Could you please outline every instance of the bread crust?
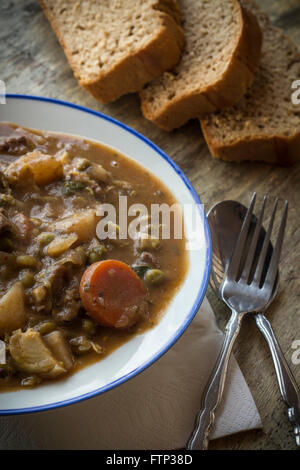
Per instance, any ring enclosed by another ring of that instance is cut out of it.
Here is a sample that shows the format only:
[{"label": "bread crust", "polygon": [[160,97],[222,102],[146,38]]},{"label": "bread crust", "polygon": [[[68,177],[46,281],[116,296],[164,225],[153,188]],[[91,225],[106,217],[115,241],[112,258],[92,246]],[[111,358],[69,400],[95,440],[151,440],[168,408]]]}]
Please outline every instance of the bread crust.
[{"label": "bread crust", "polygon": [[169,15],[162,13],[163,26],[158,37],[148,43],[147,47],[141,49],[134,54],[129,56],[120,63],[115,65],[106,75],[92,82],[86,82],[80,79],[79,83],[93,95],[97,99],[104,103],[110,102],[115,100],[124,94],[139,91],[146,83],[159,76],[165,71],[175,66],[179,60],[184,43],[184,33]]},{"label": "bread crust", "polygon": [[81,72],[74,61],[71,53],[55,21],[43,0],[38,0],[56,35],[64,50],[65,54],[72,69],[81,86],[93,95],[98,100],[103,103],[114,101],[124,94],[140,91],[146,83],[159,76],[165,71],[174,67],[179,61],[184,44],[184,33],[179,23],[181,16],[181,12],[176,0],[158,0],[155,10],[159,11],[161,26],[158,35],[149,41],[144,47],[129,55],[110,69],[109,71],[100,73],[96,79],[88,80],[81,78]]},{"label": "bread crust", "polygon": [[150,120],[166,131],[170,131],[181,126],[189,120],[193,118],[197,118],[209,113],[231,106],[239,101],[253,81],[255,73],[259,65],[260,55],[262,44],[262,33],[256,17],[252,13],[245,9],[237,2],[240,10],[241,34],[235,51],[224,75],[216,82],[198,92],[193,91],[180,96],[167,103],[165,107],[156,113],[152,111],[145,98],[142,90],[140,93],[143,116]]},{"label": "bread crust", "polygon": [[[292,109],[282,115],[286,125],[281,128],[272,126],[272,119],[269,115],[263,116],[263,108],[267,107],[269,83],[275,82],[280,75],[284,76],[288,73],[287,77],[281,87],[285,87],[287,93],[275,101],[275,105],[279,110],[285,101],[290,99],[289,88],[293,80],[297,78],[297,71],[289,75],[290,67],[296,64],[300,64],[300,55],[292,41],[279,29],[273,26],[268,15],[261,10],[253,0],[243,0],[244,5],[255,13],[265,34],[265,43],[263,50],[261,65],[252,88],[249,92],[254,97],[261,85],[266,84],[263,96],[259,98],[259,105],[258,110],[249,95],[249,102],[243,101],[231,110],[226,111],[224,116],[218,117],[218,115],[205,117],[200,120],[203,133],[211,154],[215,158],[233,162],[254,161],[286,166],[300,161],[300,118],[297,122],[288,120]],[[277,67],[275,76],[271,67],[268,71],[269,65],[274,63],[274,43],[276,48],[282,48],[286,61],[281,66],[281,72]],[[245,125],[240,133],[234,129],[235,123],[239,124],[241,122]],[[232,123],[232,135],[229,126],[222,130],[224,122]],[[274,101],[274,94],[270,86],[270,99]],[[257,130],[262,122],[264,131]],[[271,124],[268,128],[268,119],[271,119]],[[256,127],[251,127],[252,120]],[[263,121],[258,120],[261,115]],[[223,132],[226,137],[221,137]]]},{"label": "bread crust", "polygon": [[215,158],[222,159],[226,161],[236,162],[249,161],[257,161],[286,166],[294,163],[300,160],[300,131],[289,137],[282,135],[256,136],[246,139],[241,138],[236,140],[230,144],[225,145],[213,139],[209,132],[209,128],[207,128],[204,121],[200,121],[203,133],[211,154]]}]

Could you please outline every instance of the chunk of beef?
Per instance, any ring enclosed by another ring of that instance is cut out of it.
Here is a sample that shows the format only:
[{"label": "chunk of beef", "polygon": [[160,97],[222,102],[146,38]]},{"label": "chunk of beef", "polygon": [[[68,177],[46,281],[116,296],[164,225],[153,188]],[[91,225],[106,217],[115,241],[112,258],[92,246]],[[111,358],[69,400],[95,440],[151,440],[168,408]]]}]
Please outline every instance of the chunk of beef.
[{"label": "chunk of beef", "polygon": [[44,277],[51,285],[51,290],[54,295],[58,295],[61,291],[65,285],[69,283],[72,277],[72,264],[67,262],[65,263],[57,262],[50,266],[46,269]]},{"label": "chunk of beef", "polygon": [[12,229],[15,236],[19,239],[26,243],[28,243],[30,240],[31,233],[33,226],[32,222],[31,222],[30,218],[23,214],[18,212],[12,218]]},{"label": "chunk of beef", "polygon": [[57,307],[57,308],[53,310],[53,316],[57,321],[58,323],[62,324],[66,322],[70,322],[76,318],[77,318],[80,309],[82,305],[80,299],[74,300],[75,299],[68,301],[66,305],[65,306],[62,302],[61,308]]},{"label": "chunk of beef", "polygon": [[62,322],[69,322],[75,319],[78,315],[79,311],[82,306],[79,291],[79,275],[77,278],[78,272],[73,274],[72,278],[67,287],[60,292],[60,294],[55,301],[55,308],[53,314],[57,321]]},{"label": "chunk of beef", "polygon": [[6,211],[2,208],[0,208],[0,235],[10,231],[11,229],[11,224],[8,218]]},{"label": "chunk of beef", "polygon": [[22,155],[28,151],[28,144],[27,140],[25,136],[21,135],[22,136],[11,136],[7,138],[1,137],[0,140],[0,153],[3,153],[14,156],[18,156]]},{"label": "chunk of beef", "polygon": [[4,171],[0,171],[0,193],[11,194],[11,189],[10,189],[8,181],[6,175],[2,172]]},{"label": "chunk of beef", "polygon": [[140,255],[140,256],[137,261],[137,264],[145,264],[149,266],[154,268],[158,268],[159,267],[159,263],[157,257],[152,253],[145,251]]},{"label": "chunk of beef", "polygon": [[41,282],[44,283],[50,287],[53,306],[52,313],[55,318],[60,322],[68,322],[76,318],[81,307],[81,304],[79,292],[79,280],[84,268],[85,258],[78,249],[71,250],[61,259],[45,268],[41,273]]}]

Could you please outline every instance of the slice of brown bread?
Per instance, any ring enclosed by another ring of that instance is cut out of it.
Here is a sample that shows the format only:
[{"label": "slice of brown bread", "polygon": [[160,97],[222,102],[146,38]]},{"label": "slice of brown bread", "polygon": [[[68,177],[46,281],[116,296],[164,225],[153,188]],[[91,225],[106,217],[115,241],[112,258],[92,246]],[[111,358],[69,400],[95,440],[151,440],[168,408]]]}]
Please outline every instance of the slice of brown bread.
[{"label": "slice of brown bread", "polygon": [[273,27],[268,16],[259,10],[253,0],[242,0],[243,5],[248,8],[257,15],[264,34],[261,63],[253,84],[242,100],[231,109],[207,116],[201,120],[203,132],[211,153],[214,157],[232,161],[251,160],[282,164],[288,164],[300,159],[300,105],[292,103],[293,81],[300,78],[300,55],[293,43],[277,28]]},{"label": "slice of brown bread", "polygon": [[80,84],[90,92],[94,97],[103,102],[110,102],[129,92],[139,91],[143,85],[172,67],[178,62],[184,43],[184,33],[180,26],[181,18],[181,12],[177,0],[83,0],[79,1],[69,0],[38,0],[42,7],[64,50],[70,64]]},{"label": "slice of brown bread", "polygon": [[239,100],[251,84],[259,62],[262,37],[260,28],[256,19],[252,14],[242,8],[237,0],[180,0],[184,16],[183,26],[185,31],[186,43],[180,62],[171,72],[167,72],[146,86],[141,92],[142,111],[145,117],[164,129],[169,131],[182,125],[192,118],[196,118],[210,112],[230,106]]}]

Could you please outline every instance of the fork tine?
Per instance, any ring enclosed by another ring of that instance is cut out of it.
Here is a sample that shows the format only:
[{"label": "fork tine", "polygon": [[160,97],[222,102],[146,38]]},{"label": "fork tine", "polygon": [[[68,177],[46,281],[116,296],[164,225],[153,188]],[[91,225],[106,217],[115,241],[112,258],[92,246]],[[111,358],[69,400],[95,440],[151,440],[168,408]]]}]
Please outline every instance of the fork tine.
[{"label": "fork tine", "polygon": [[278,198],[276,198],[274,204],[272,213],[267,232],[266,233],[264,240],[263,246],[260,254],[253,281],[258,284],[260,283],[266,257],[269,245],[271,233],[272,232],[275,215],[278,203]]},{"label": "fork tine", "polygon": [[265,282],[273,286],[277,275],[278,267],[280,259],[281,252],[283,241],[286,223],[287,219],[288,207],[288,201],[285,201],[285,205],[280,226],[277,238],[275,247],[273,251],[270,263],[268,269],[266,277]]},{"label": "fork tine", "polygon": [[242,274],[242,278],[247,282],[249,281],[249,278],[254,257],[255,252],[257,248],[257,244],[259,236],[261,230],[263,215],[264,215],[264,211],[267,199],[267,195],[265,195],[263,201],[260,213],[251,242],[244,269]]},{"label": "fork tine", "polygon": [[256,198],[256,193],[254,193],[252,197],[250,205],[245,216],[241,230],[236,244],[227,270],[227,274],[232,277],[236,280],[245,243],[249,228]]}]

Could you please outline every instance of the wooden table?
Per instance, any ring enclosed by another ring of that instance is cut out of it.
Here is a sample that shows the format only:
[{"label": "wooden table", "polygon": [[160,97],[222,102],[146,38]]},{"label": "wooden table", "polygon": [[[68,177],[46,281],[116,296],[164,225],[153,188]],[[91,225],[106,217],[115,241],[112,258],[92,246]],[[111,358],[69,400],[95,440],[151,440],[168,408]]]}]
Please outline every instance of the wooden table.
[{"label": "wooden table", "polygon": [[[264,164],[232,164],[214,160],[210,156],[197,121],[191,122],[180,129],[169,134],[160,130],[141,116],[138,95],[125,96],[111,105],[101,105],[79,86],[51,29],[36,0],[0,0],[0,78],[6,82],[8,92],[40,95],[67,100],[101,111],[126,123],[152,140],[174,159],[191,180],[207,209],[221,199],[236,199],[247,205],[254,190],[260,197],[265,193],[289,200],[290,210],[281,266],[281,280],[279,294],[267,314],[281,342],[286,357],[291,364],[293,340],[300,340],[299,281],[299,235],[300,165],[289,168],[274,167]],[[295,445],[286,411],[278,390],[274,371],[267,347],[250,317],[245,322],[241,335],[235,348],[235,354],[252,392],[263,422],[263,430],[244,433],[212,442],[210,449],[294,449]],[[300,0],[260,0],[260,4],[270,13],[275,24],[283,28],[300,47]],[[219,325],[223,328],[228,318],[228,311],[208,288],[207,295],[216,313]],[[300,384],[300,364],[291,367]]]}]

